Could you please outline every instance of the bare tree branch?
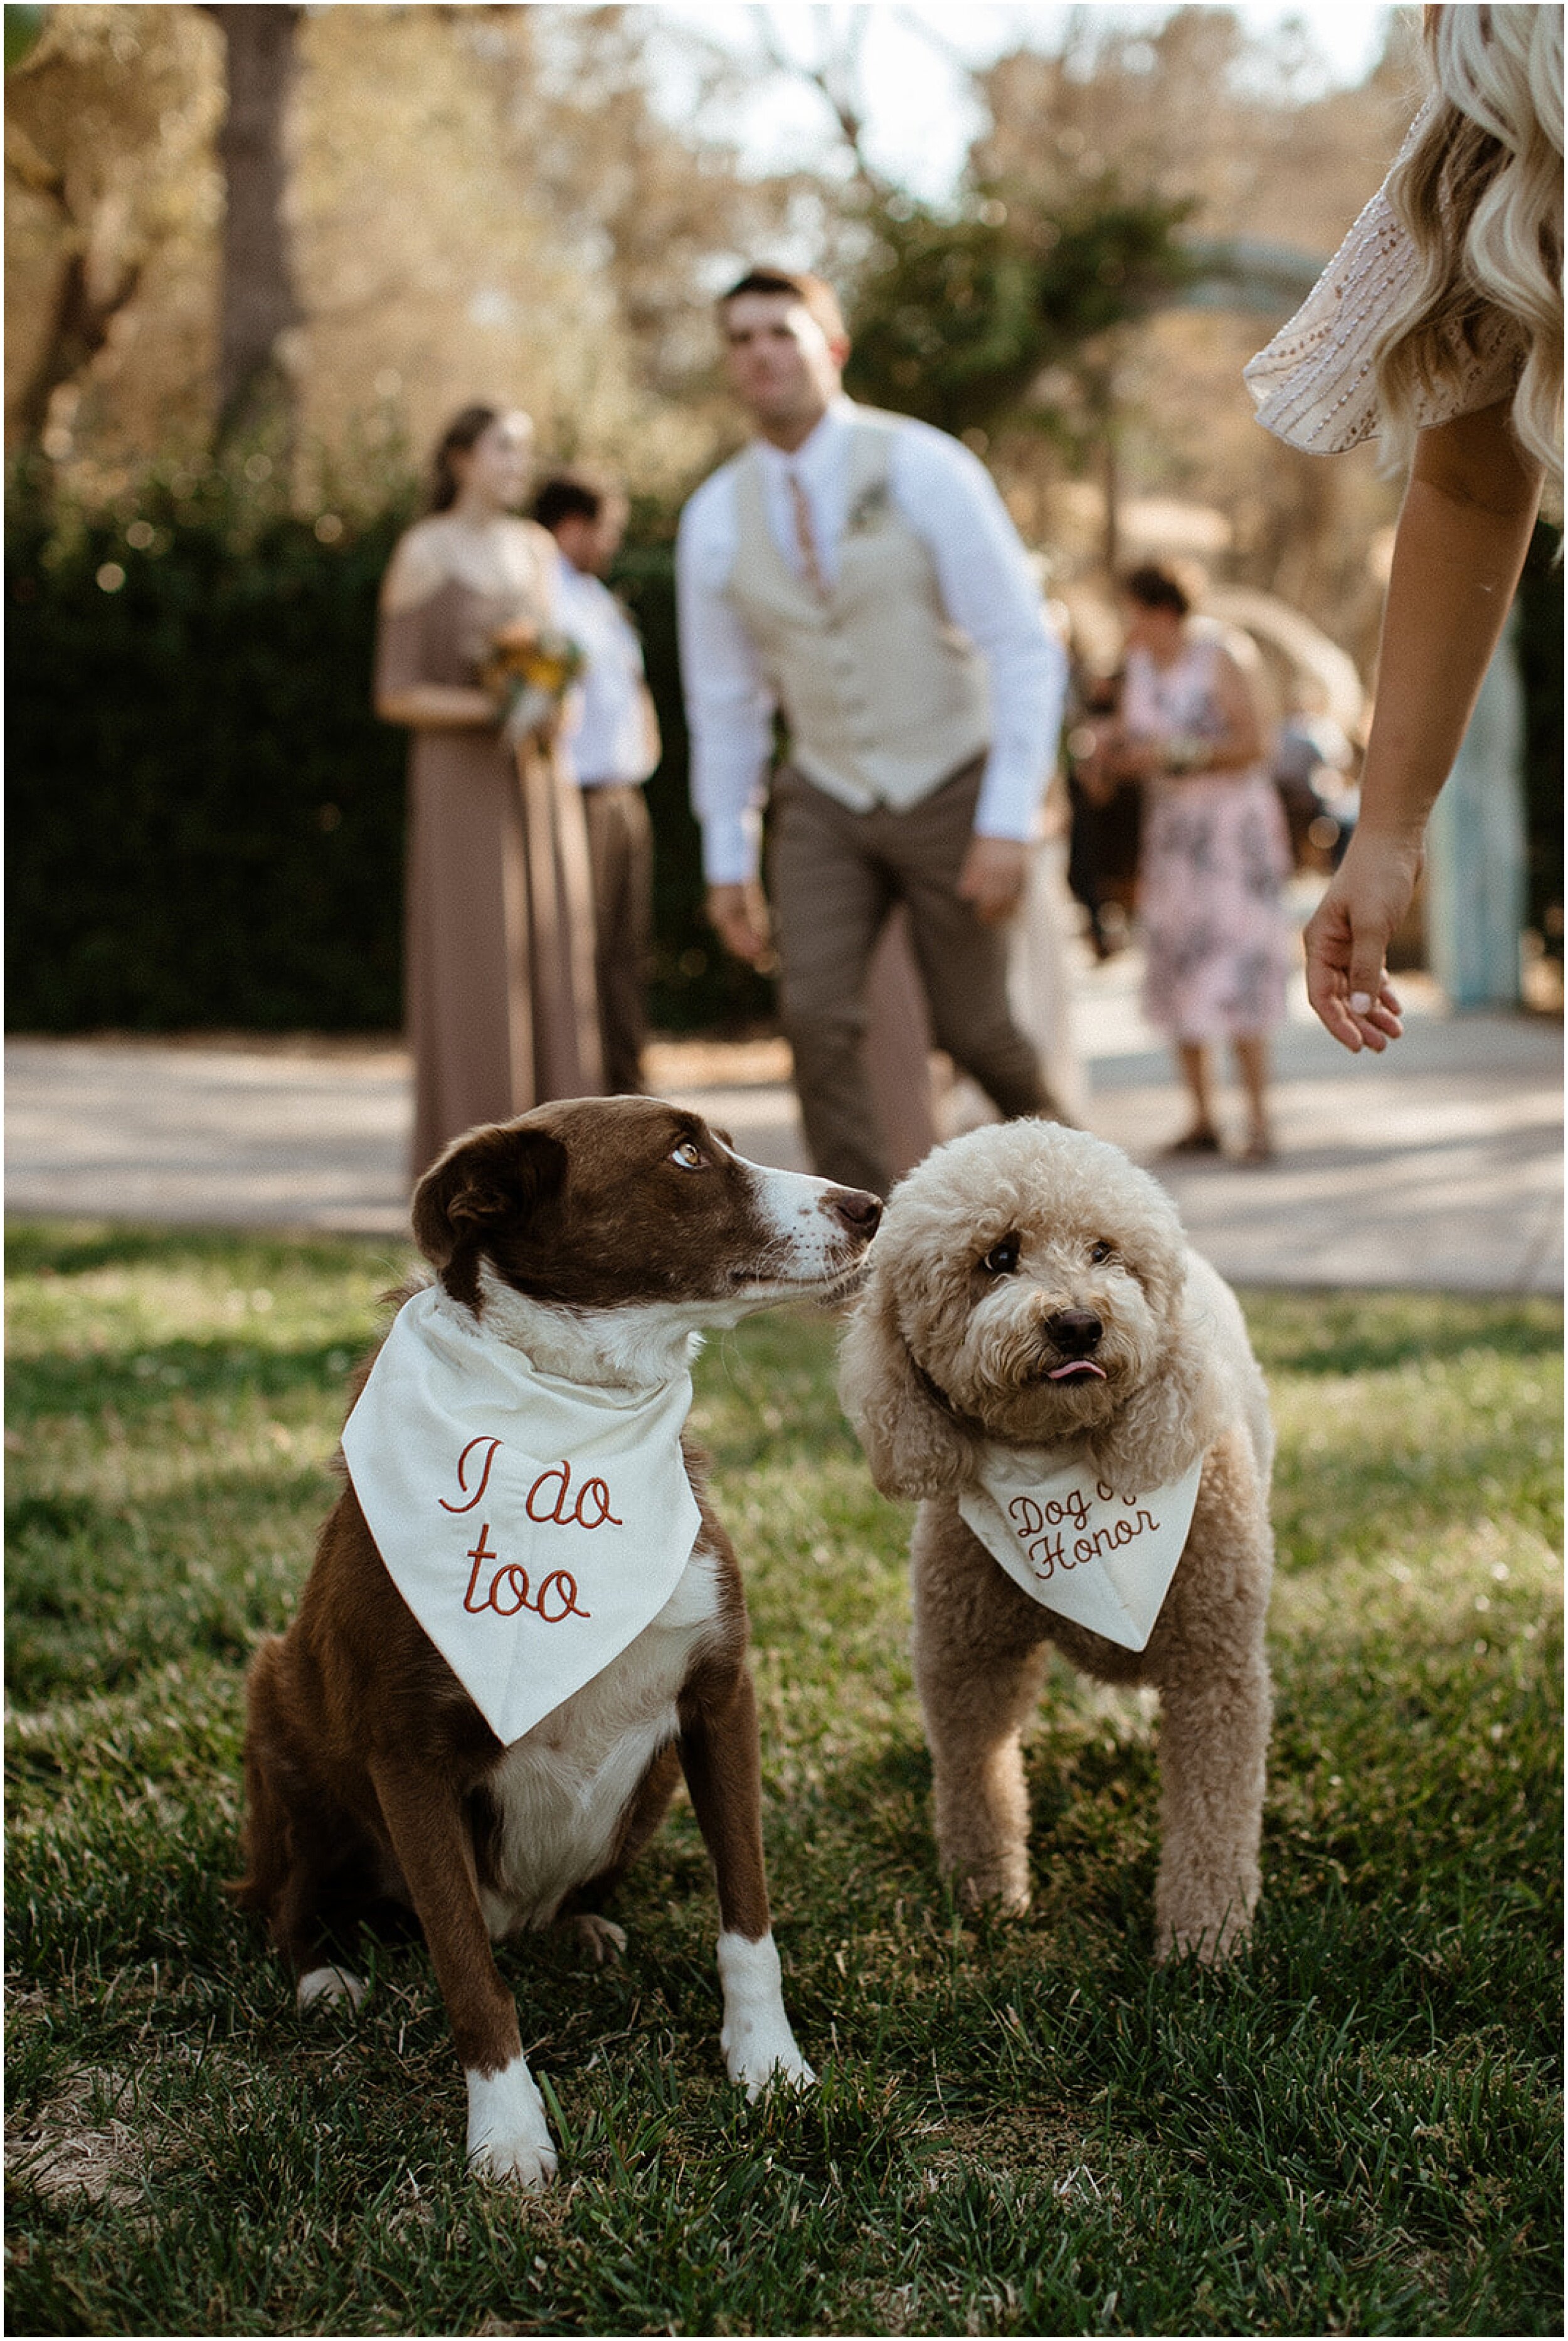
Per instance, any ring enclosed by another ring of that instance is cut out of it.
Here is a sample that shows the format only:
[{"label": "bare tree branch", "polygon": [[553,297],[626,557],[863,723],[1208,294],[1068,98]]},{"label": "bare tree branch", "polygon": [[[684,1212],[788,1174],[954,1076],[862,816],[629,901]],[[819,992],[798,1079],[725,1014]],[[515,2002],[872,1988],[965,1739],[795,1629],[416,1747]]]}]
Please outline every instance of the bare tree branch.
[{"label": "bare tree branch", "polygon": [[61,271],[49,326],[38,361],[18,400],[15,413],[25,443],[34,447],[42,441],[55,393],[84,372],[107,341],[114,319],[134,297],[142,278],[144,257],[124,262],[107,286],[94,290],[88,253],[79,246],[69,254]]},{"label": "bare tree branch", "polygon": [[826,102],[853,162],[855,174],[868,194],[881,200],[895,192],[892,183],[873,164],[865,148],[865,108],[860,94],[860,55],[868,22],[866,11],[854,9],[838,47],[834,48],[829,8],[820,7],[813,11],[821,35],[818,63],[809,65],[789,55],[779,39],[768,6],[753,5],[751,12],[764,55],[774,72],[807,83]]},{"label": "bare tree branch", "polygon": [[20,124],[8,118],[5,126],[5,164],[29,191],[43,195],[68,214],[64,174],[43,154]]}]

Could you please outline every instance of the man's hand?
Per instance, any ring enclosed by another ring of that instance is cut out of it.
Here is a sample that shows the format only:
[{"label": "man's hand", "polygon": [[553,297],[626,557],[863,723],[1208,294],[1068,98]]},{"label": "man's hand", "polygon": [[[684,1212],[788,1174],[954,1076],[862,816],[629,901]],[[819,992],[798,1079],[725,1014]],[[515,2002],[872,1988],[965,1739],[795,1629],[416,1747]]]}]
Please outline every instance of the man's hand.
[{"label": "man's hand", "polygon": [[1002,924],[1013,916],[1020,904],[1028,875],[1031,847],[1026,842],[976,834],[971,839],[958,882],[958,897],[972,903],[979,920],[987,925]]},{"label": "man's hand", "polygon": [[772,959],[769,909],[759,883],[755,881],[709,886],[706,902],[707,916],[729,952],[755,967],[762,967]]},{"label": "man's hand", "polygon": [[1343,862],[1305,931],[1308,998],[1325,1029],[1351,1052],[1359,1052],[1364,1046],[1379,1053],[1403,1032],[1399,1002],[1384,974],[1387,942],[1409,907],[1424,858],[1420,840],[1356,829]]}]

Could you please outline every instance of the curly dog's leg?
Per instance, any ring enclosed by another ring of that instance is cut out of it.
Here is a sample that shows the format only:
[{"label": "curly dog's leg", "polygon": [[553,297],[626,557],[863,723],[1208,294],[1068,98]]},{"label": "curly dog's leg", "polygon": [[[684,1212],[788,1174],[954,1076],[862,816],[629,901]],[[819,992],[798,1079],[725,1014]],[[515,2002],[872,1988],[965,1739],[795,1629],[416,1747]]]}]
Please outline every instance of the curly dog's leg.
[{"label": "curly dog's leg", "polygon": [[1157,1955],[1162,1958],[1191,1949],[1207,1963],[1230,1956],[1244,1941],[1260,1888],[1259,1845],[1270,1711],[1269,1674],[1261,1662],[1242,1671],[1171,1685],[1163,1692],[1160,1733],[1162,1848],[1156,1894]]},{"label": "curly dog's leg", "polygon": [[1227,1957],[1245,1940],[1260,1886],[1259,1848],[1272,1699],[1264,1634],[1269,1580],[1269,1535],[1261,1490],[1234,1433],[1216,1449],[1201,1491],[1192,1538],[1202,1540],[1202,1569],[1179,1570],[1150,1649],[1150,1673],[1161,1692],[1162,1853],[1156,1891],[1156,1951],[1161,1959],[1190,1949],[1206,1962]]},{"label": "curly dog's leg", "polygon": [[1011,1585],[949,1507],[925,1504],[918,1517],[912,1548],[916,1678],[933,1761],[936,1832],[940,1867],[971,1905],[996,1900],[1011,1915],[1028,1908],[1028,1803],[1018,1735],[1038,1698],[1047,1659],[1043,1631],[1028,1633],[1039,1613]]}]

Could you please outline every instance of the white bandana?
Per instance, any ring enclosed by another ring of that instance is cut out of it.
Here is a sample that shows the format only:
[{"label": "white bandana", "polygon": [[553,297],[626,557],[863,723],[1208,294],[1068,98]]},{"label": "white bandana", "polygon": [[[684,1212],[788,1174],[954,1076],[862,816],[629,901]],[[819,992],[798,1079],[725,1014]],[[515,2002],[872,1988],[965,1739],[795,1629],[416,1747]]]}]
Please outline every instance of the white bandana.
[{"label": "white bandana", "polygon": [[1149,1639],[1190,1529],[1202,1469],[1202,1456],[1179,1480],[1142,1494],[1119,1494],[1082,1461],[1050,1471],[1050,1455],[989,1447],[983,1451],[979,1485],[960,1494],[958,1509],[967,1524],[1018,1586],[1041,1605],[1128,1649],[1142,1650]]},{"label": "white bandana", "polygon": [[684,1573],[701,1522],[679,1443],[693,1394],[689,1372],[639,1389],[583,1387],[536,1370],[525,1354],[467,1324],[435,1286],[415,1294],[400,1311],[342,1435],[354,1490],[392,1583],[503,1743],[511,1744],[610,1663],[662,1609]]}]

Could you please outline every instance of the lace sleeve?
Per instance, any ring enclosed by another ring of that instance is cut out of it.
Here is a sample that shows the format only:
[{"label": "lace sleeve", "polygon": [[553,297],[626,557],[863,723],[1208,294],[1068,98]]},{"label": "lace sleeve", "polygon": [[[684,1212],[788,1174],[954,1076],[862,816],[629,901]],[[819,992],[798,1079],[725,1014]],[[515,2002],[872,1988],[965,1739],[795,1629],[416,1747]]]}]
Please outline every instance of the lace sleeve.
[{"label": "lace sleeve", "polygon": [[[1408,288],[1418,266],[1415,251],[1387,198],[1387,180],[1362,213],[1299,312],[1243,371],[1262,425],[1304,453],[1335,454],[1367,441],[1379,427],[1374,356],[1382,327]],[[1510,393],[1523,357],[1517,328],[1501,311],[1488,313],[1474,346],[1455,342],[1442,374],[1416,399],[1414,421],[1423,429],[1475,411]],[[1400,152],[1403,157],[1426,124],[1424,108]]]}]

